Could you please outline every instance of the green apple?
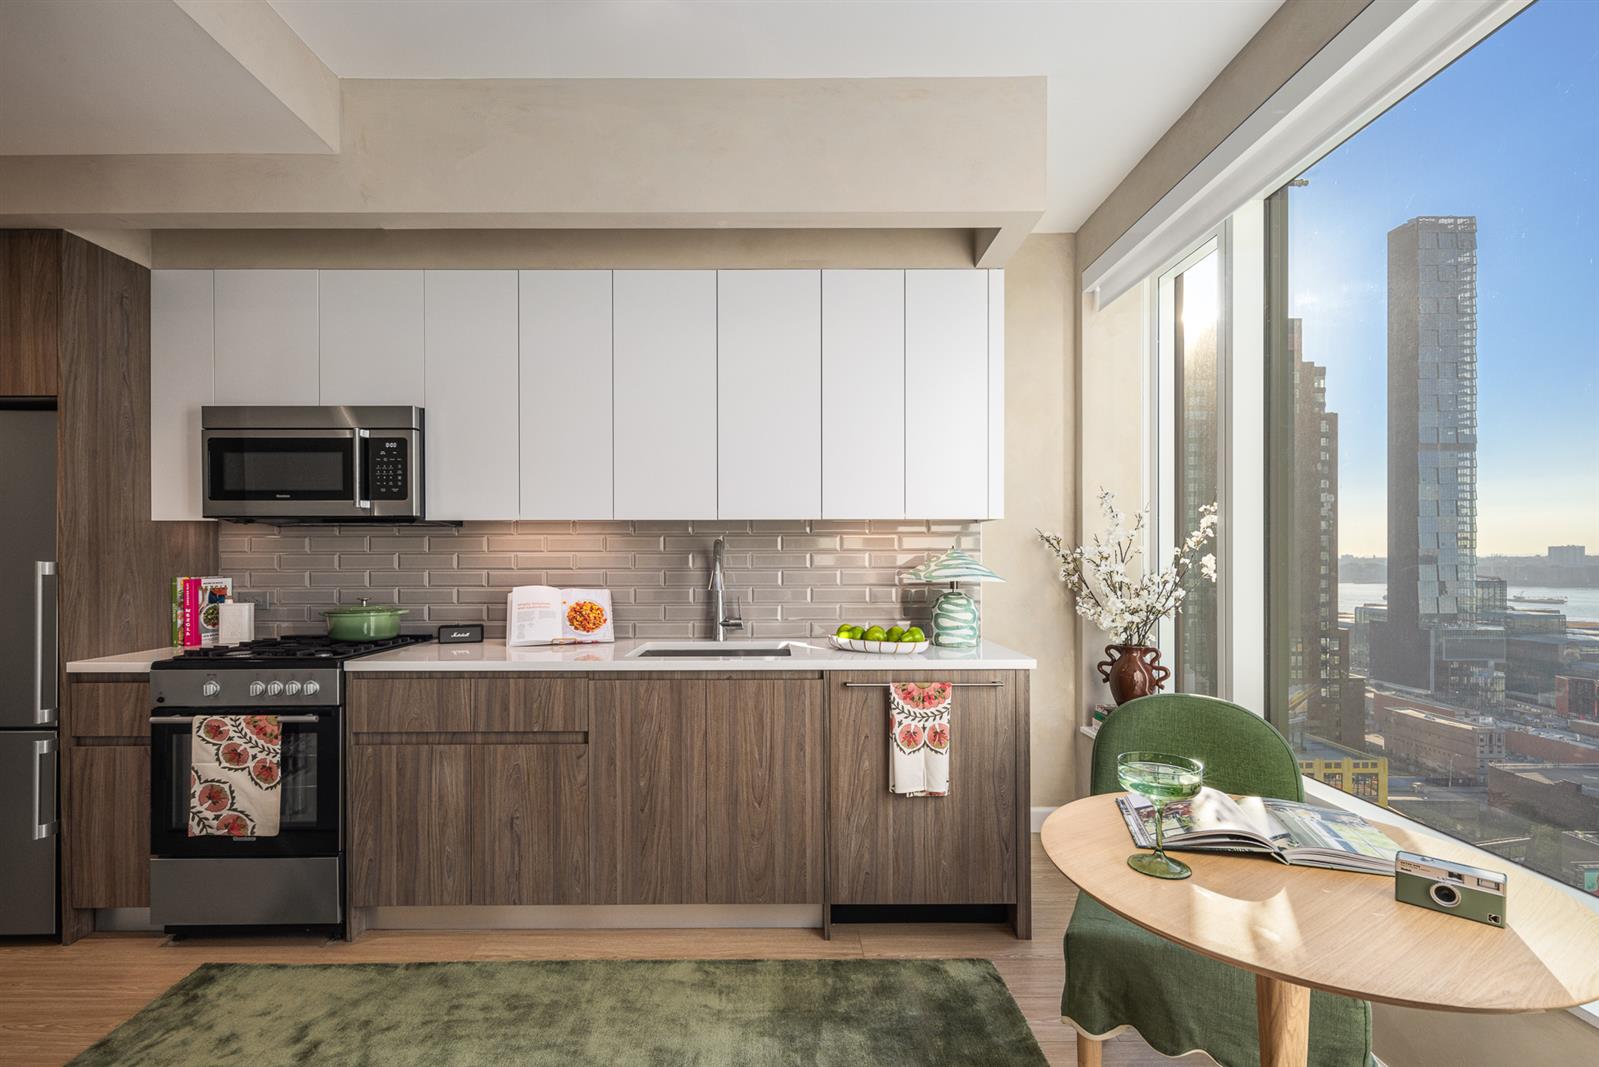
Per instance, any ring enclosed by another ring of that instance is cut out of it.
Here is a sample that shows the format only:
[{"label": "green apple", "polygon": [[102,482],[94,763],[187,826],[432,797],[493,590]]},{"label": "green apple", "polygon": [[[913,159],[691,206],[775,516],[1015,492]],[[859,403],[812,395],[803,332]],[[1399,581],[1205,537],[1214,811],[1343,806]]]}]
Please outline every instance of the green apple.
[{"label": "green apple", "polygon": [[926,640],[925,634],[919,626],[912,626],[905,631],[903,639],[908,642],[922,642]]},{"label": "green apple", "polygon": [[874,625],[864,631],[863,639],[869,641],[882,641],[887,640],[887,635],[881,626]]},{"label": "green apple", "polygon": [[850,639],[853,634],[853,626],[847,622],[839,626],[834,635],[841,639]]},{"label": "green apple", "polygon": [[888,629],[886,636],[886,640],[893,642],[897,642],[901,641],[906,631],[903,627],[896,625]]}]

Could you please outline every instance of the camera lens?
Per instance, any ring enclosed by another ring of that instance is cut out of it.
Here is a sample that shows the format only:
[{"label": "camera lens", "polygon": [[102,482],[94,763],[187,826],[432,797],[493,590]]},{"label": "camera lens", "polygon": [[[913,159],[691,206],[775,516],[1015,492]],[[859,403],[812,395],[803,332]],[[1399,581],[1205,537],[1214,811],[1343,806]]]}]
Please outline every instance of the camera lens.
[{"label": "camera lens", "polygon": [[1444,907],[1454,907],[1458,905],[1460,898],[1459,892],[1454,886],[1444,883],[1436,883],[1430,887],[1429,894],[1435,902]]}]

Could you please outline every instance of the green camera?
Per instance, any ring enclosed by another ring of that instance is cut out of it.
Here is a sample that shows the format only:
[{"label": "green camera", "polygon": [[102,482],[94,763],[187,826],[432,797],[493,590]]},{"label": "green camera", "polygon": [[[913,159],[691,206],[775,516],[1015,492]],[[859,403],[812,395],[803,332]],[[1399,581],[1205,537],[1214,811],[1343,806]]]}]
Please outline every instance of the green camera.
[{"label": "green camera", "polygon": [[1396,853],[1395,878],[1395,899],[1401,902],[1503,928],[1506,914],[1506,874],[1403,851]]}]

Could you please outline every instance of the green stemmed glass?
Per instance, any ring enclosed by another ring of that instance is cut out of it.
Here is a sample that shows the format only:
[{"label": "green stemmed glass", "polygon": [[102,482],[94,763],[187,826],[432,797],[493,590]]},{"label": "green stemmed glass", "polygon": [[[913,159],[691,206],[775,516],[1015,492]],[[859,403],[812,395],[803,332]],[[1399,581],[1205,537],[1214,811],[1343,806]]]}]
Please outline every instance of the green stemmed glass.
[{"label": "green stemmed glass", "polygon": [[1165,805],[1194,797],[1200,790],[1203,779],[1203,763],[1185,757],[1155,752],[1134,751],[1120,754],[1117,758],[1118,781],[1123,788],[1150,800],[1155,812],[1155,844],[1153,852],[1137,852],[1128,858],[1128,865],[1143,874],[1166,879],[1184,879],[1192,874],[1187,864],[1169,857],[1163,850],[1163,826]]}]

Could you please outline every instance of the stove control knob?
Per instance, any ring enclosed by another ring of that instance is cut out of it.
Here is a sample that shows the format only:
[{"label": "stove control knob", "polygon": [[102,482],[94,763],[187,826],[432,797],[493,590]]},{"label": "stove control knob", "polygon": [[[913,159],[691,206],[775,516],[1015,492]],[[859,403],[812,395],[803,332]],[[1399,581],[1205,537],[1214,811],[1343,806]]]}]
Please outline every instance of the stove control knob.
[{"label": "stove control knob", "polygon": [[273,681],[267,684],[266,690],[268,695],[276,696],[282,693],[284,689],[283,683],[277,681]]},{"label": "stove control knob", "polygon": [[319,692],[320,686],[318,682],[314,681],[307,681],[303,687],[303,693],[307,696],[312,696]]},{"label": "stove control knob", "polygon": [[214,680],[208,680],[203,683],[201,689],[202,695],[208,697],[216,696],[221,690],[220,684]]},{"label": "stove control knob", "polygon": [[298,681],[290,680],[283,686],[285,694],[291,696],[298,695],[301,690],[301,685]]},{"label": "stove control knob", "polygon": [[250,696],[255,697],[262,695],[265,691],[265,684],[257,680],[250,683],[248,691]]}]

